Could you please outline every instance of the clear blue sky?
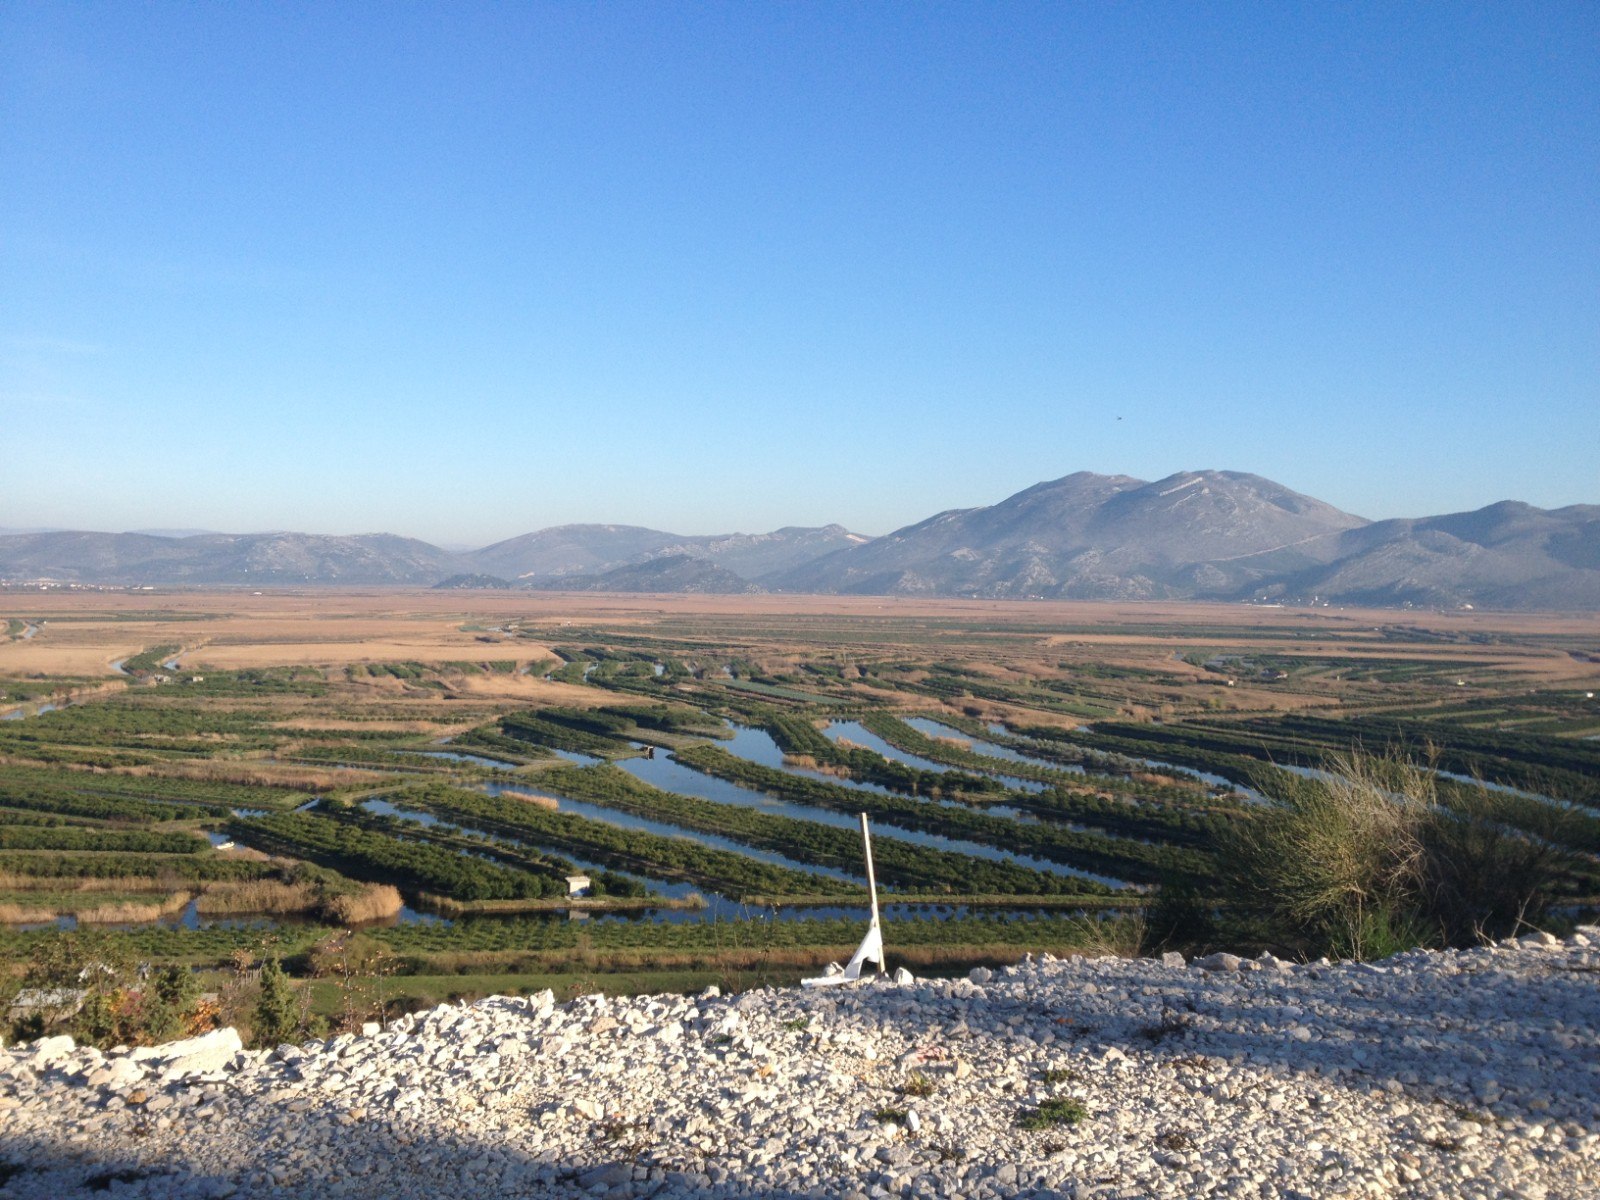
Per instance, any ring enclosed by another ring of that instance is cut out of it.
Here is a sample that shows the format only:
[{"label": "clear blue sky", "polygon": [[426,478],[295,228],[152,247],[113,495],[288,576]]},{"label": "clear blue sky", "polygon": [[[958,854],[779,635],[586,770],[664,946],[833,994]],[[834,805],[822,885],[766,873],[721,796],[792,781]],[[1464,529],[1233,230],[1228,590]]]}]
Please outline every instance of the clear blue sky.
[{"label": "clear blue sky", "polygon": [[838,521],[871,534],[1081,469],[1153,478],[1199,466],[1254,471],[1368,517],[1426,515],[1517,497],[1547,507],[1600,500],[1600,5],[1585,3],[1191,4],[335,4],[10,3],[0,8],[0,526],[387,531],[474,545],[569,520],[627,522],[695,533]]}]

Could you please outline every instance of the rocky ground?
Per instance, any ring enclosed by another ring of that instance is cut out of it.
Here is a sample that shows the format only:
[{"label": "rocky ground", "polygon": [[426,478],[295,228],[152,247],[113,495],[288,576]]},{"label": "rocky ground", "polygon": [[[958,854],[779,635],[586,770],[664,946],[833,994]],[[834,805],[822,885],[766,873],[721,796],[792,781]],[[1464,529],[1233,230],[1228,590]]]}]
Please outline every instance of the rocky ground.
[{"label": "rocky ground", "polygon": [[383,1032],[267,1052],[241,1052],[232,1031],[169,1047],[106,1055],[53,1038],[0,1053],[0,1196],[61,1198],[81,1193],[156,1196],[690,1196],[1463,1197],[1596,1198],[1600,1188],[1600,928],[1588,927],[1563,942],[1540,935],[1464,953],[1408,953],[1379,964],[1291,965],[1273,960],[1040,960],[963,980],[883,981],[825,990],[625,999],[496,998],[408,1017]]}]

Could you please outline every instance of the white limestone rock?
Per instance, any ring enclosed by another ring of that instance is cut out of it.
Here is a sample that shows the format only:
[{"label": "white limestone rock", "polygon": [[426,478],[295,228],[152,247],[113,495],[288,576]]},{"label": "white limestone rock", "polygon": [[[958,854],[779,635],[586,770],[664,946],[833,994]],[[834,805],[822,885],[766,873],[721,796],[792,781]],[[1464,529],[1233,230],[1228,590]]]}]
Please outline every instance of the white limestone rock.
[{"label": "white limestone rock", "polygon": [[136,1049],[129,1054],[133,1062],[147,1065],[145,1069],[159,1071],[166,1079],[177,1079],[188,1075],[213,1073],[223,1070],[242,1049],[242,1042],[237,1031],[231,1027],[218,1030],[192,1038],[159,1046]]}]

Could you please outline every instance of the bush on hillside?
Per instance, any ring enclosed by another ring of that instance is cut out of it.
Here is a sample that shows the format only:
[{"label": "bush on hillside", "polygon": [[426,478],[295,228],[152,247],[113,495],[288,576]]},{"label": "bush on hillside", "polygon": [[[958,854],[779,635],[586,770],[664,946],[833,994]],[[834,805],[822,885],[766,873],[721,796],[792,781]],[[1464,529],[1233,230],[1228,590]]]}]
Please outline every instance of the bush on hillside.
[{"label": "bush on hillside", "polygon": [[1449,806],[1441,803],[1434,773],[1404,761],[1351,755],[1337,762],[1329,779],[1301,780],[1278,796],[1276,804],[1236,830],[1232,849],[1219,857],[1232,867],[1227,881],[1235,903],[1261,920],[1268,935],[1305,953],[1373,959],[1416,946],[1467,946],[1536,923],[1545,915],[1570,855],[1559,847],[1560,812],[1552,806],[1549,831],[1518,830],[1497,817],[1502,798],[1483,786],[1452,791]]}]

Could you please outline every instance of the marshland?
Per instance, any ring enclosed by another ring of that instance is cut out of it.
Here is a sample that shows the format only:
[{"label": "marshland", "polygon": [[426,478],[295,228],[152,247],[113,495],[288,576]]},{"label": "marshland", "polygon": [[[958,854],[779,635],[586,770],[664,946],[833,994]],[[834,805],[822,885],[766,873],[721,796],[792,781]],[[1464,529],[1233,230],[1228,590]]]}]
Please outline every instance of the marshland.
[{"label": "marshland", "polygon": [[217,1017],[251,1025],[264,962],[283,964],[305,1027],[387,1014],[448,997],[531,990],[636,992],[789,982],[851,952],[866,915],[858,814],[870,818],[891,963],[933,973],[1011,961],[1030,951],[1270,950],[1285,957],[1374,956],[1411,945],[1448,945],[1579,920],[1600,895],[1600,623],[1591,618],[1192,605],[1113,605],[797,597],[586,597],[321,590],[311,594],[180,591],[150,595],[7,593],[0,604],[0,887],[0,944],[8,993],[48,984],[81,959],[128,964],[119,1004],[138,996],[140,972],[181,967]]}]

